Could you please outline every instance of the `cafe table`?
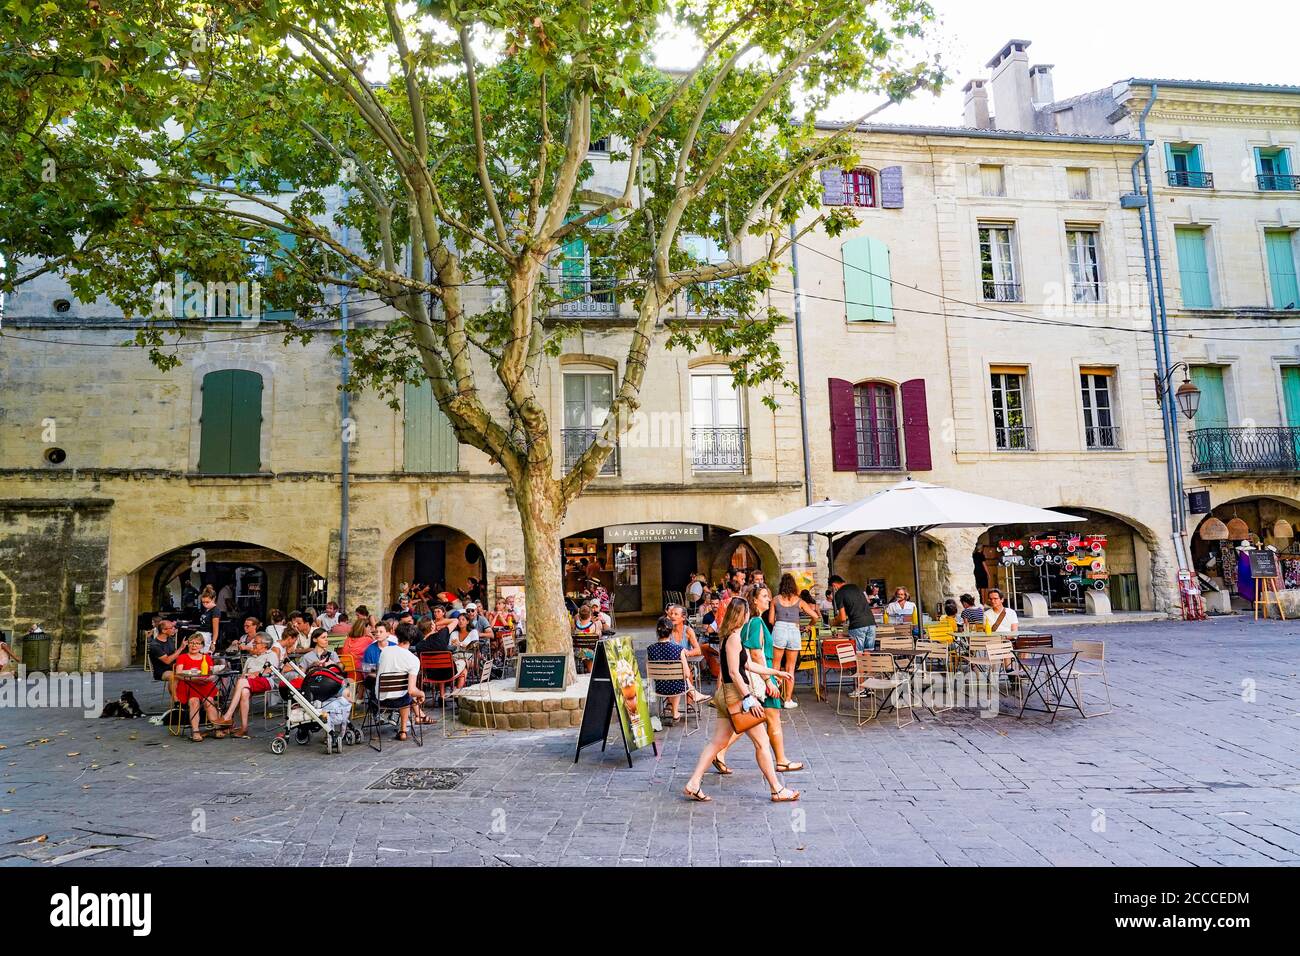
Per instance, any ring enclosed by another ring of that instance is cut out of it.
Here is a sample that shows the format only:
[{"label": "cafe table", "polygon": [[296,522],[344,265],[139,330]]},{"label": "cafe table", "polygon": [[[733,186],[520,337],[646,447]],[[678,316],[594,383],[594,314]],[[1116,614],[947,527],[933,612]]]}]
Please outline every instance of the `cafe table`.
[{"label": "cafe table", "polygon": [[[1068,682],[1071,678],[1079,651],[1075,649],[1055,646],[1013,648],[1013,653],[1027,672],[1029,686],[1023,698],[1019,716],[1023,717],[1026,710],[1052,714],[1052,723],[1068,696],[1072,708],[1078,711],[1081,716],[1086,716],[1079,702],[1069,688]],[[1030,707],[1030,700],[1036,694],[1044,707]]]}]

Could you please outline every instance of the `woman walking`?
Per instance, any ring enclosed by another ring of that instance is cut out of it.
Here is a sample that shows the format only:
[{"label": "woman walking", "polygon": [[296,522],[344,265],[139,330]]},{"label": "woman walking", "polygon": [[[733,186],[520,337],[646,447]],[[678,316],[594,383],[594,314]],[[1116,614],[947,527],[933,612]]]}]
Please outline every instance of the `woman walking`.
[{"label": "woman walking", "polygon": [[[750,617],[742,630],[742,644],[749,659],[746,663],[751,667],[772,669],[775,650],[773,633],[767,629],[765,620],[766,612],[774,603],[766,585],[759,584],[752,589],[749,596]],[[778,773],[796,772],[804,768],[804,763],[789,760],[785,752],[781,712],[789,706],[781,699],[780,690],[783,684],[768,677],[764,682],[764,715],[769,739],[775,759],[775,768]],[[733,734],[726,747],[715,757],[713,766],[721,775],[728,775],[732,772],[725,762],[726,751],[739,737]]]},{"label": "woman walking", "polygon": [[[763,706],[753,687],[751,676],[787,676],[752,662],[742,646],[741,631],[749,617],[749,607],[744,599],[736,597],[728,604],[719,630],[722,636],[721,681],[713,699],[721,717],[716,722],[714,734],[702,753],[683,792],[691,800],[708,802],[713,799],[700,792],[704,771],[733,738],[732,714],[743,719],[743,715],[763,716]],[[775,771],[764,721],[749,727],[745,730],[754,745],[758,764],[769,786],[772,802],[791,802],[799,799],[800,793],[783,786]]]},{"label": "woman walking", "polygon": [[[800,614],[805,614],[813,621],[820,621],[820,610],[800,595],[794,576],[787,572],[781,577],[776,598],[770,603],[772,626],[769,643],[775,648],[769,655],[769,665],[781,671],[795,672],[801,647]],[[787,685],[783,680],[781,686],[784,709],[797,709],[798,703],[793,699],[794,685],[792,678]]]}]

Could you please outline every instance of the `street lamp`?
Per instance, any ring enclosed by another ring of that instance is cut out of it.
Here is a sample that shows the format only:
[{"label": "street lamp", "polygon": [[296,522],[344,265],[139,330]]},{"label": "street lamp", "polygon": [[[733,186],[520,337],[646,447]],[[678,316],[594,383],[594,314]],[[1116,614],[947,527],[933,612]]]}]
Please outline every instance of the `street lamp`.
[{"label": "street lamp", "polygon": [[1178,408],[1187,419],[1194,419],[1198,409],[1201,393],[1199,388],[1188,379],[1190,369],[1186,362],[1179,362],[1172,366],[1162,378],[1158,373],[1154,374],[1158,402],[1163,406],[1169,387],[1169,381],[1173,374],[1181,368],[1184,372],[1184,380],[1172,394]]}]

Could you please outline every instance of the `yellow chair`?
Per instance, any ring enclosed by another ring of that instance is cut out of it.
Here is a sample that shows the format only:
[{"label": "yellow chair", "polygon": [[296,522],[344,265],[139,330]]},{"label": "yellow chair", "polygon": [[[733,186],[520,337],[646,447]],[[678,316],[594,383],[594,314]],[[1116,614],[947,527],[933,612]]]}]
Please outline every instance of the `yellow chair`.
[{"label": "yellow chair", "polygon": [[815,697],[819,702],[822,698],[821,694],[818,658],[818,636],[819,630],[817,624],[811,622],[806,629],[802,631],[800,653],[795,673],[796,680],[799,672],[811,670],[813,679],[812,683]]}]

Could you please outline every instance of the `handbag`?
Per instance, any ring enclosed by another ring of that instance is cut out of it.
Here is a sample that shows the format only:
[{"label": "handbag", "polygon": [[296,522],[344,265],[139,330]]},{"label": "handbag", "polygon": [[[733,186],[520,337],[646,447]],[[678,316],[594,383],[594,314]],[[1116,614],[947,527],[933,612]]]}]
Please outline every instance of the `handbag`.
[{"label": "handbag", "polygon": [[[728,704],[727,711],[733,730],[737,734],[743,734],[754,727],[765,722],[765,715],[755,715],[742,708],[742,699]],[[762,679],[757,675],[746,672],[751,695],[760,701],[766,696]]]}]

